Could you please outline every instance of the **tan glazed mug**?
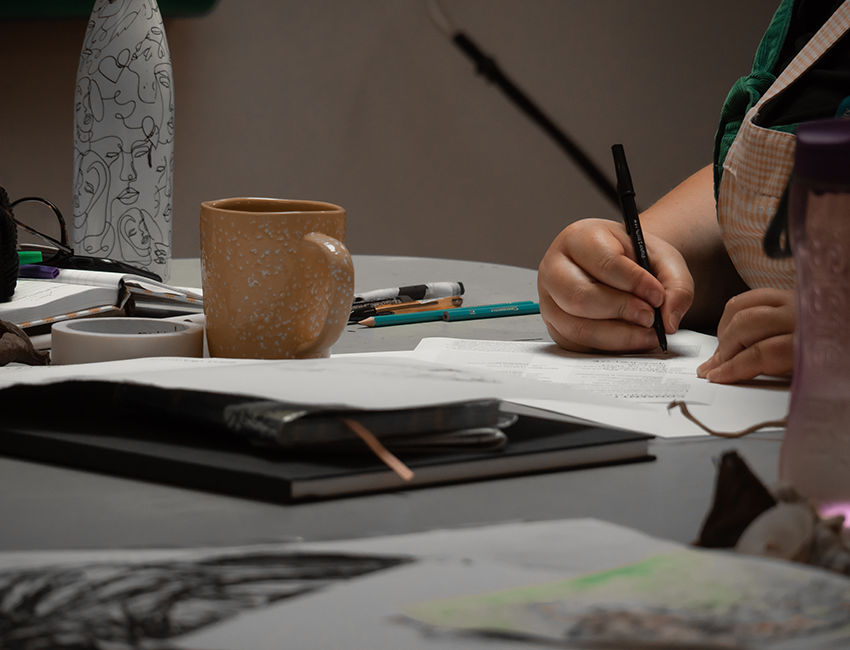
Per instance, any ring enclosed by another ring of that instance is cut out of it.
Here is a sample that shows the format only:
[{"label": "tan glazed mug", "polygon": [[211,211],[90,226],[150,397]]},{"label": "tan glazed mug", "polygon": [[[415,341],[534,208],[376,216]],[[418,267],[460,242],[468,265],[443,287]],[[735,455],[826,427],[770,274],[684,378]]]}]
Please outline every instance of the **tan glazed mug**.
[{"label": "tan glazed mug", "polygon": [[201,203],[200,223],[201,265],[207,340],[210,355],[214,357],[277,359],[328,357],[333,344],[339,339],[347,322],[353,297],[353,264],[344,243],[346,213],[342,207],[323,202],[260,198],[230,198]]}]

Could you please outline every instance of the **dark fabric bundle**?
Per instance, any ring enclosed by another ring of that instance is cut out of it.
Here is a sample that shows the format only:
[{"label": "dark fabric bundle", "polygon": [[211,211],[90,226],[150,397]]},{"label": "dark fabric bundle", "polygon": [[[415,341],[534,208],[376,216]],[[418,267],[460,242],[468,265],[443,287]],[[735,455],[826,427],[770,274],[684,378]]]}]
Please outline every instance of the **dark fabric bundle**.
[{"label": "dark fabric bundle", "polygon": [[7,302],[11,300],[15,290],[19,268],[19,260],[17,252],[17,228],[12,219],[12,210],[8,196],[5,190],[0,186],[0,302]]}]

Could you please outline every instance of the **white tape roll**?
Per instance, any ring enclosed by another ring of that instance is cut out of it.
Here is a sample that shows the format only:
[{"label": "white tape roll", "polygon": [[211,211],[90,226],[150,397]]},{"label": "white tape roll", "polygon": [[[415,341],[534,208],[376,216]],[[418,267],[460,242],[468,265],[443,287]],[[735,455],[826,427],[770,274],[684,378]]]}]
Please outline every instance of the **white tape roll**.
[{"label": "white tape roll", "polygon": [[147,318],[100,318],[65,321],[52,326],[52,343],[51,362],[55,365],[61,365],[160,356],[203,357],[203,326],[189,322],[178,322]]}]

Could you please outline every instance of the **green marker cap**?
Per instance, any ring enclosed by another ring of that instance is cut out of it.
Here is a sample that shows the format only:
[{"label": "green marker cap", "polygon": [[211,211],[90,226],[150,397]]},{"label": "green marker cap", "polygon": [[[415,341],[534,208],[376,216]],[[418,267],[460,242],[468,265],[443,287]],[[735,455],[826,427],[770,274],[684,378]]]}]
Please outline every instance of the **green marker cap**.
[{"label": "green marker cap", "polygon": [[19,261],[20,264],[28,264],[39,263],[43,261],[43,255],[41,251],[18,251]]}]

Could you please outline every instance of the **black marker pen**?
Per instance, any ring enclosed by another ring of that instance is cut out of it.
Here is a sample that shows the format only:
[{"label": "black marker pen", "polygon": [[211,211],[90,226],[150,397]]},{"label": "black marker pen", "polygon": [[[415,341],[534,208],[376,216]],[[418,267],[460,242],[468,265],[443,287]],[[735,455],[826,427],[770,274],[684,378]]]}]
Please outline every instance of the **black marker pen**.
[{"label": "black marker pen", "polygon": [[[622,144],[614,144],[612,150],[616,173],[618,190],[625,224],[627,232],[631,237],[638,264],[644,269],[652,273],[648,255],[635,202],[635,195],[630,174]],[[655,307],[654,327],[660,347],[665,353],[667,350],[667,341],[660,309]]]}]

